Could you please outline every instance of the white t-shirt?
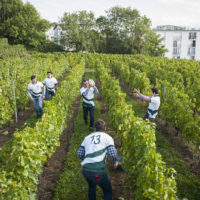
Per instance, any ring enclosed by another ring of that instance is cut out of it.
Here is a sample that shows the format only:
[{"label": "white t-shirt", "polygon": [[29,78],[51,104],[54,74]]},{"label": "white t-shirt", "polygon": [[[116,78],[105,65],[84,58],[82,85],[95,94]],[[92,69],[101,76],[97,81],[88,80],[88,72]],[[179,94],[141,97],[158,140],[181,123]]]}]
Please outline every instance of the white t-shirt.
[{"label": "white t-shirt", "polygon": [[[42,87],[44,87],[44,86],[41,82],[37,81],[34,85],[31,81],[29,84],[27,89],[28,93],[28,95],[29,97],[36,96],[37,97],[38,96],[42,96]],[[32,96],[31,95],[32,92]]]},{"label": "white t-shirt", "polygon": [[[83,95],[83,102],[85,102],[87,104],[92,104],[90,105],[95,106],[94,102],[93,98],[94,100],[94,87],[92,87],[88,88],[82,87],[80,91],[81,93],[81,95]],[[88,92],[86,96],[84,96],[83,93],[87,91],[85,90],[88,90]]]},{"label": "white t-shirt", "polygon": [[53,78],[48,78],[48,77],[44,79],[43,84],[46,85],[48,90],[50,90],[54,88],[56,86],[54,85],[58,83],[56,79],[57,78],[51,77]]},{"label": "white t-shirt", "polygon": [[[149,104],[148,109],[149,109],[153,111],[155,111],[159,109],[160,105],[160,96],[152,96]],[[153,114],[149,111],[148,110],[149,118],[155,118],[157,116],[158,112],[157,112]]]},{"label": "white t-shirt", "polygon": [[82,146],[85,148],[85,157],[81,164],[84,169],[91,171],[97,170],[99,167],[99,171],[100,170],[105,168],[106,159],[107,155],[107,147],[112,146],[114,146],[114,142],[111,136],[103,132],[96,132],[92,133],[86,137],[85,138],[81,145]]}]

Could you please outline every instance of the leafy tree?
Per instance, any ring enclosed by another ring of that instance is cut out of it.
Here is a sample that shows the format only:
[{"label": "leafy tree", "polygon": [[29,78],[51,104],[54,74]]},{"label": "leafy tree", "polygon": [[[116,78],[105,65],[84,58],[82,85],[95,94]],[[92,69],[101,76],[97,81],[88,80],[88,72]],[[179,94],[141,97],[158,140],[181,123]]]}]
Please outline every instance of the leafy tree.
[{"label": "leafy tree", "polygon": [[11,18],[16,16],[18,12],[20,12],[23,8],[23,2],[20,0],[10,0],[12,1],[4,0],[0,0],[0,24],[1,24],[7,20]]},{"label": "leafy tree", "polygon": [[163,39],[159,37],[161,36],[157,34],[156,33],[156,32],[152,30],[151,29],[147,35],[145,35],[145,47],[143,51],[144,54],[154,56],[163,56],[167,50],[167,48],[166,50],[163,44],[162,46],[162,43]]},{"label": "leafy tree", "polygon": [[62,37],[61,42],[68,50],[81,51],[94,51],[98,45],[98,41],[96,41],[96,38],[98,38],[98,34],[96,30],[95,29],[95,24],[96,20],[93,13],[84,11],[78,11],[80,12],[68,13],[64,13],[64,15],[62,19],[61,20],[61,24],[60,24],[63,30],[63,34]]},{"label": "leafy tree", "polygon": [[105,41],[105,53],[124,53],[133,54],[140,53],[154,55],[162,55],[165,51],[164,47],[161,44],[161,40],[151,28],[151,21],[145,16],[141,16],[139,12],[136,9],[116,7],[114,7],[106,11],[107,16],[101,16],[96,20],[99,31],[104,35]]},{"label": "leafy tree", "polygon": [[0,23],[1,21],[0,30],[0,37],[4,37],[8,38],[10,44],[24,44],[27,46],[31,47],[35,47],[39,45],[44,39],[45,41],[45,31],[50,25],[48,21],[43,19],[40,19],[40,17],[37,11],[32,5],[28,3],[24,4],[21,0],[9,0],[11,1],[4,0],[0,0]]}]

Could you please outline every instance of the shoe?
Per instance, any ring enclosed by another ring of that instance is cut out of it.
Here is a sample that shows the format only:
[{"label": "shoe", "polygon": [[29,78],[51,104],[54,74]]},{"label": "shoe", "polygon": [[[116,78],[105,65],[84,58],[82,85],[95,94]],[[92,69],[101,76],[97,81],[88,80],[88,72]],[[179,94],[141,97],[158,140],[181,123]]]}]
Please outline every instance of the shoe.
[{"label": "shoe", "polygon": [[119,166],[115,169],[120,172],[125,172],[125,170],[123,169],[121,165],[117,165]]},{"label": "shoe", "polygon": [[89,131],[93,131],[93,127],[91,127],[90,126]]}]

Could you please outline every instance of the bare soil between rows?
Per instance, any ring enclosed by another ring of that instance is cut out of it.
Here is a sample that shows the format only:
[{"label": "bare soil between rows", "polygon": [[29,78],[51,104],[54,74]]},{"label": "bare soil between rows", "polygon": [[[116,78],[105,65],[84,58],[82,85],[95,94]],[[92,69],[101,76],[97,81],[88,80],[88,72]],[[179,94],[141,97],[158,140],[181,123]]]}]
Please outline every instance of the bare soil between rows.
[{"label": "bare soil between rows", "polygon": [[60,138],[60,145],[61,146],[57,147],[56,151],[44,166],[43,171],[40,175],[39,177],[38,194],[38,199],[41,200],[49,200],[53,199],[54,193],[60,177],[61,173],[62,173],[65,166],[65,163],[69,149],[70,144],[70,140],[73,134],[74,130],[74,122],[77,116],[79,107],[80,105],[80,95],[75,101],[73,104],[73,113],[71,118],[67,120],[67,127],[63,132],[62,136]]}]

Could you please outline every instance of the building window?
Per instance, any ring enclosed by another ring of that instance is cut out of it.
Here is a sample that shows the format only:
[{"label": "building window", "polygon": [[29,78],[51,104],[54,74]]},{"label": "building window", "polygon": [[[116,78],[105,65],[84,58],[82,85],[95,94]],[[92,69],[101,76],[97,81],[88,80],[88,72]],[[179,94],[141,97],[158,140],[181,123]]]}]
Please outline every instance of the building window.
[{"label": "building window", "polygon": [[181,35],[180,34],[176,33],[176,37],[177,36],[179,35],[179,39],[178,37],[174,38],[173,39],[173,55],[176,56],[176,57],[180,55],[181,43],[180,39],[179,41]]},{"label": "building window", "polygon": [[180,55],[180,48],[174,47],[173,50],[173,55]]},{"label": "building window", "polygon": [[173,47],[177,47],[178,45],[177,46],[177,41],[173,41]]},{"label": "building window", "polygon": [[196,47],[196,40],[193,40],[192,43],[192,47]]},{"label": "building window", "polygon": [[196,39],[196,32],[189,32],[189,39]]},{"label": "building window", "polygon": [[194,56],[195,54],[195,48],[191,47],[193,48],[188,48],[188,55]]}]

